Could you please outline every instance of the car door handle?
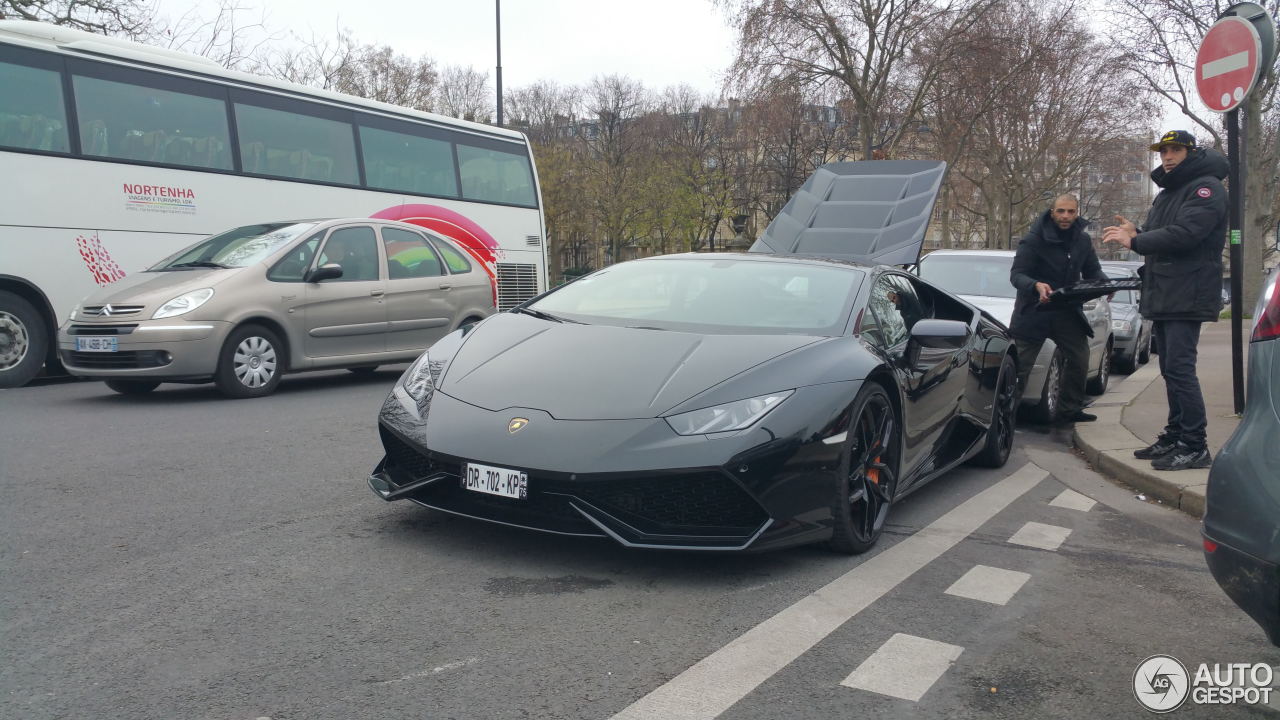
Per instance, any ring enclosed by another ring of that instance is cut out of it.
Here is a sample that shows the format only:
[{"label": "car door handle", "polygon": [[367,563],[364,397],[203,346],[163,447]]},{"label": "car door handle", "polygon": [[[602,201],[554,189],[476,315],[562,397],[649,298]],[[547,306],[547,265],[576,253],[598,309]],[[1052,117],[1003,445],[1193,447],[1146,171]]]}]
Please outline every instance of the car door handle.
[{"label": "car door handle", "polygon": [[377,298],[384,296],[385,292],[382,290],[370,290],[370,296]]},{"label": "car door handle", "polygon": [[439,286],[440,291],[441,290],[446,291],[451,289],[453,285],[447,284],[443,284]]}]

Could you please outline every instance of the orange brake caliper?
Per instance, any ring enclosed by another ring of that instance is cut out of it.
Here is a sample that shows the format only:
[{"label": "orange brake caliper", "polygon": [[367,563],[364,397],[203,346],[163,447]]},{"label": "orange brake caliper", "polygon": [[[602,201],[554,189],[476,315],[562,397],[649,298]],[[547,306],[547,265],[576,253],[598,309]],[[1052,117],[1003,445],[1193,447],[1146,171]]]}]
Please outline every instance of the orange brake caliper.
[{"label": "orange brake caliper", "polygon": [[[867,470],[867,476],[873,484],[877,484],[878,485],[880,477],[880,472],[878,468],[872,468]],[[881,457],[877,456],[874,461],[878,465],[881,461]]]}]

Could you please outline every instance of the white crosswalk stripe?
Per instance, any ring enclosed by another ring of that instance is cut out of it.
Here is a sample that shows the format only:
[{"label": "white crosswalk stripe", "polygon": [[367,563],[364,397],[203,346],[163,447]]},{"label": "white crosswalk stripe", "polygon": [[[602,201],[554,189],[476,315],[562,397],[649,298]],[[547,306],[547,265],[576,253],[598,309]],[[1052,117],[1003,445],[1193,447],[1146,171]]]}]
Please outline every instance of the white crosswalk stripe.
[{"label": "white crosswalk stripe", "polygon": [[853,617],[961,541],[1046,478],[1047,472],[1030,462],[1002,480],[960,504],[923,529],[874,556],[734,640],[613,716],[617,720],[661,719],[666,720],[709,720],[718,716]]},{"label": "white crosswalk stripe", "polygon": [[951,666],[963,651],[962,647],[902,633],[896,633],[846,678],[841,685],[911,701],[919,701],[936,682]]},{"label": "white crosswalk stripe", "polygon": [[977,564],[948,588],[946,594],[982,601],[998,605],[1005,605],[1031,576],[1026,573],[1008,570]]},{"label": "white crosswalk stripe", "polygon": [[1071,533],[1071,529],[1034,522],[1028,522],[1009,539],[1010,543],[1052,551],[1056,551]]},{"label": "white crosswalk stripe", "polygon": [[1048,504],[1051,506],[1087,512],[1096,504],[1096,501],[1070,489],[1066,489]]}]

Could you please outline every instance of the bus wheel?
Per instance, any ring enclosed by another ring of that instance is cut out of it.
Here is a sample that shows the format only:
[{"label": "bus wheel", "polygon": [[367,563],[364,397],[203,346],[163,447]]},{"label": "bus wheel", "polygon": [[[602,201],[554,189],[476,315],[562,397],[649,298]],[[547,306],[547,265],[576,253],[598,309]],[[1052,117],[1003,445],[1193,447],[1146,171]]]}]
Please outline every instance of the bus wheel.
[{"label": "bus wheel", "polygon": [[0,291],[0,388],[10,388],[23,386],[38,374],[47,353],[48,339],[46,324],[36,308],[19,295],[6,291]]},{"label": "bus wheel", "polygon": [[268,395],[276,389],[283,371],[283,345],[275,333],[264,327],[256,325],[246,325],[236,329],[229,335],[222,348],[214,380],[219,391],[226,396],[234,398],[250,398]]}]

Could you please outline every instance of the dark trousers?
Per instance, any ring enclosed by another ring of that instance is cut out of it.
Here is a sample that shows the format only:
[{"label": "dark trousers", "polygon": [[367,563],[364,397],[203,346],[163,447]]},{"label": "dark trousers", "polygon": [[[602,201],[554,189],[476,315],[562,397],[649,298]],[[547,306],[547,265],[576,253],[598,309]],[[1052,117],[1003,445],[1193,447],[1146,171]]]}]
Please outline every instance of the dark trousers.
[{"label": "dark trousers", "polygon": [[[1086,398],[1085,390],[1089,357],[1089,340],[1083,321],[1076,313],[1068,311],[1052,312],[1049,336],[1057,346],[1063,358],[1062,378],[1059,407],[1059,414],[1065,417],[1080,411],[1085,406]],[[1015,345],[1019,359],[1019,391],[1038,393],[1040,388],[1026,388],[1029,375],[1043,344],[1043,340],[1026,340],[1015,337]]]},{"label": "dark trousers", "polygon": [[1202,323],[1197,321],[1171,320],[1155,320],[1153,324],[1153,335],[1161,373],[1165,381],[1168,406],[1168,421],[1161,435],[1165,438],[1181,442],[1196,450],[1206,447],[1207,417],[1201,389],[1196,372],[1197,349]]}]

